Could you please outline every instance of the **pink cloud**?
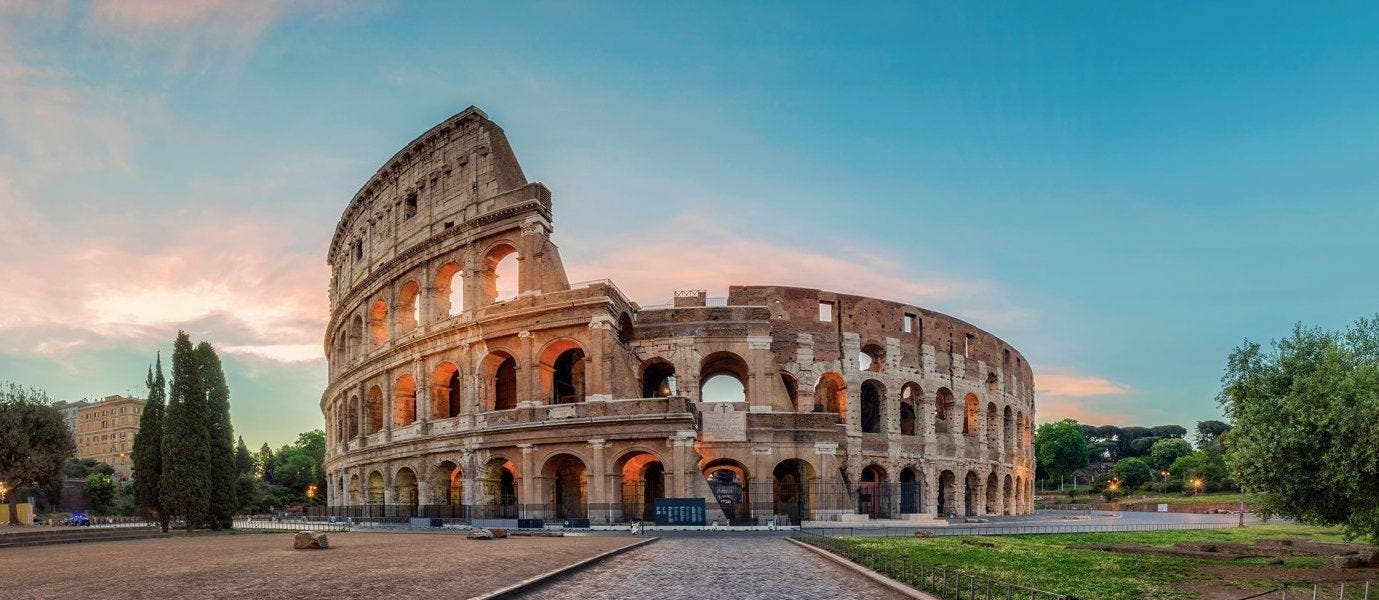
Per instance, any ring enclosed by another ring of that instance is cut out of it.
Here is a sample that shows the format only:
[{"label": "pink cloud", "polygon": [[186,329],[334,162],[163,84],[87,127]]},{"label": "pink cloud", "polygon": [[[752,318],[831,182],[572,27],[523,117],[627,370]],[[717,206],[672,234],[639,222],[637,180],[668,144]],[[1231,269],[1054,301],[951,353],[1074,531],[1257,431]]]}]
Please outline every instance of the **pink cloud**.
[{"label": "pink cloud", "polygon": [[1084,397],[1093,396],[1124,395],[1130,390],[1125,386],[1100,377],[1050,373],[1040,373],[1035,376],[1035,382],[1036,392],[1049,396],[1066,397]]}]

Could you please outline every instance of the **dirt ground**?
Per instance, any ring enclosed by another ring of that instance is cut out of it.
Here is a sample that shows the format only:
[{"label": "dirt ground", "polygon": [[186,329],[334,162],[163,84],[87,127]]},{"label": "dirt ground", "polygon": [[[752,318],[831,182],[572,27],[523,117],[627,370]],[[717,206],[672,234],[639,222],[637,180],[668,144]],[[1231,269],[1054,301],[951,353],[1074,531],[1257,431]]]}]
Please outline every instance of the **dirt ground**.
[{"label": "dirt ground", "polygon": [[233,535],[208,535],[122,542],[118,541],[0,549],[0,573],[4,573],[7,598],[235,598],[239,599],[324,597],[339,598],[378,598],[401,597],[463,598],[485,593],[643,538],[607,537],[514,538],[486,541],[466,540],[461,534],[331,533],[329,551],[292,551],[292,534],[242,533]]}]

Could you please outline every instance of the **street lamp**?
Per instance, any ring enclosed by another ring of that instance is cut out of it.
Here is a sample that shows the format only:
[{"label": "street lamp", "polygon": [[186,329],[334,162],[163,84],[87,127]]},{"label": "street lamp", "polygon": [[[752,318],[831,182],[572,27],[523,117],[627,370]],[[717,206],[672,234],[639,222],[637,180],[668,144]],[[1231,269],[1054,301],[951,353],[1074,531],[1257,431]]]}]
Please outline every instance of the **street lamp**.
[{"label": "street lamp", "polygon": [[308,499],[314,499],[317,491],[317,487],[315,484],[307,485],[306,491],[306,495]]},{"label": "street lamp", "polygon": [[1194,490],[1194,495],[1200,492],[1204,485],[1204,481],[1200,478],[1194,478],[1191,480],[1191,484]]}]

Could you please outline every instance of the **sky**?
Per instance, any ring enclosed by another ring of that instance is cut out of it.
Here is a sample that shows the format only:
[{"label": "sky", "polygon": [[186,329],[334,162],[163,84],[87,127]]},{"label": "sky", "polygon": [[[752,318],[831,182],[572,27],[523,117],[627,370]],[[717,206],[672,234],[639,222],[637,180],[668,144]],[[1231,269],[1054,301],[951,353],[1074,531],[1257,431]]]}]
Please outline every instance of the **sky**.
[{"label": "sky", "polygon": [[316,1],[0,2],[0,378],[42,388],[60,399],[143,393],[146,367],[181,328],[220,349],[232,390],[232,420],[247,443],[280,445],[323,423],[317,404],[326,381],[322,339],[328,312],[326,250],[347,201],[384,161],[427,128],[474,104],[504,127],[529,180],[545,182],[555,197],[555,237],[572,281],[609,278],[640,303],[662,303],[677,289],[703,289],[722,297],[730,283],[802,285],[914,303],[966,319],[1020,348],[1035,369],[1039,422],[1072,417],[1091,424],[1184,424],[1221,416],[1215,400],[1226,355],[1246,339],[1264,342],[1285,335],[1295,323],[1338,329],[1379,310],[1379,43],[1379,6],[1282,3],[1110,5],[1103,3],[875,3],[850,9],[834,3],[685,4],[320,2]]}]

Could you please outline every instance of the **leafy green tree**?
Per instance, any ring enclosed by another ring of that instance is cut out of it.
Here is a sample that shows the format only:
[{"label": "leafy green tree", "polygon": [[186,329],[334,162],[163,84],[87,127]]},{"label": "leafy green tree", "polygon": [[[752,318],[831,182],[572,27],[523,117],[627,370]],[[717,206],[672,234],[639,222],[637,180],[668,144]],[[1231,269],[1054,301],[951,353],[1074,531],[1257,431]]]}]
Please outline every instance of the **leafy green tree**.
[{"label": "leafy green tree", "polygon": [[140,426],[133,443],[134,504],[140,509],[156,515],[164,533],[168,530],[170,515],[162,501],[161,482],[163,475],[163,464],[162,451],[165,414],[166,384],[159,354],[156,358],[156,372],[151,366],[146,379],[148,396],[140,422]]},{"label": "leafy green tree", "polygon": [[18,490],[25,487],[43,487],[56,485],[60,480],[64,466],[75,451],[75,442],[60,411],[51,405],[52,399],[43,391],[10,383],[0,389],[0,480],[13,490],[6,494],[10,508],[10,524],[18,525]]},{"label": "leafy green tree", "polygon": [[93,473],[99,473],[111,476],[115,473],[114,468],[110,465],[96,460],[92,458],[73,458],[66,462],[63,471],[64,477],[76,479],[84,479],[89,475]]},{"label": "leafy green tree", "polygon": [[241,435],[238,439],[235,456],[235,464],[238,475],[243,475],[245,474],[254,475],[257,468],[253,456],[248,450]]},{"label": "leafy green tree", "polygon": [[1196,441],[1198,449],[1205,450],[1210,446],[1216,445],[1220,437],[1230,429],[1230,425],[1221,421],[1211,420],[1197,422],[1196,428]]},{"label": "leafy green tree", "polygon": [[1167,469],[1170,473],[1170,477],[1180,481],[1189,482],[1184,488],[1188,490],[1196,489],[1190,484],[1192,480],[1201,480],[1204,491],[1212,491],[1231,487],[1230,483],[1229,472],[1225,463],[1218,456],[1214,457],[1206,452],[1198,451],[1191,454],[1183,456],[1175,460]]},{"label": "leafy green tree", "polygon": [[1112,470],[1113,475],[1120,480],[1122,488],[1127,492],[1137,489],[1150,481],[1152,477],[1152,471],[1149,465],[1143,460],[1131,457],[1116,462]]},{"label": "leafy green tree", "polygon": [[1345,332],[1329,332],[1296,326],[1289,337],[1274,342],[1268,352],[1257,343],[1246,341],[1229,355],[1219,401],[1233,427],[1224,437],[1225,458],[1245,488],[1265,492],[1258,512],[1263,516],[1279,515],[1309,524],[1343,525],[1348,533],[1379,543],[1379,433],[1379,317],[1360,320]]},{"label": "leafy green tree", "polygon": [[109,514],[111,503],[115,493],[115,484],[110,476],[98,473],[92,473],[85,480],[87,496],[91,503],[92,510],[98,514]]},{"label": "leafy green tree", "polygon": [[267,443],[264,443],[256,454],[255,458],[259,469],[264,475],[265,478],[270,477],[275,465],[275,456],[273,451]]},{"label": "leafy green tree", "polygon": [[1182,438],[1186,435],[1187,431],[1184,427],[1177,425],[1158,425],[1150,428],[1153,436],[1161,439]]},{"label": "leafy green tree", "polygon": [[1156,441],[1151,448],[1147,463],[1155,470],[1167,470],[1173,462],[1179,458],[1193,453],[1193,449],[1190,443],[1180,438],[1167,438]]},{"label": "leafy green tree", "polygon": [[229,390],[219,358],[210,343],[200,342],[195,349],[196,362],[202,388],[206,393],[206,403],[208,446],[208,524],[214,529],[230,528],[233,524],[233,517],[239,505],[236,497],[236,481],[238,473],[235,461],[236,455],[235,440],[229,412]]},{"label": "leafy green tree", "polygon": [[1043,470],[1050,481],[1057,481],[1087,466],[1089,462],[1087,441],[1077,421],[1069,419],[1054,423],[1046,423],[1038,428],[1034,437],[1035,457],[1039,468]]},{"label": "leafy green tree", "polygon": [[209,517],[210,471],[210,444],[208,405],[197,362],[189,336],[184,332],[179,332],[175,341],[172,362],[172,377],[162,447],[163,476],[160,483],[160,499],[166,508],[184,519],[188,533],[206,523]]}]

